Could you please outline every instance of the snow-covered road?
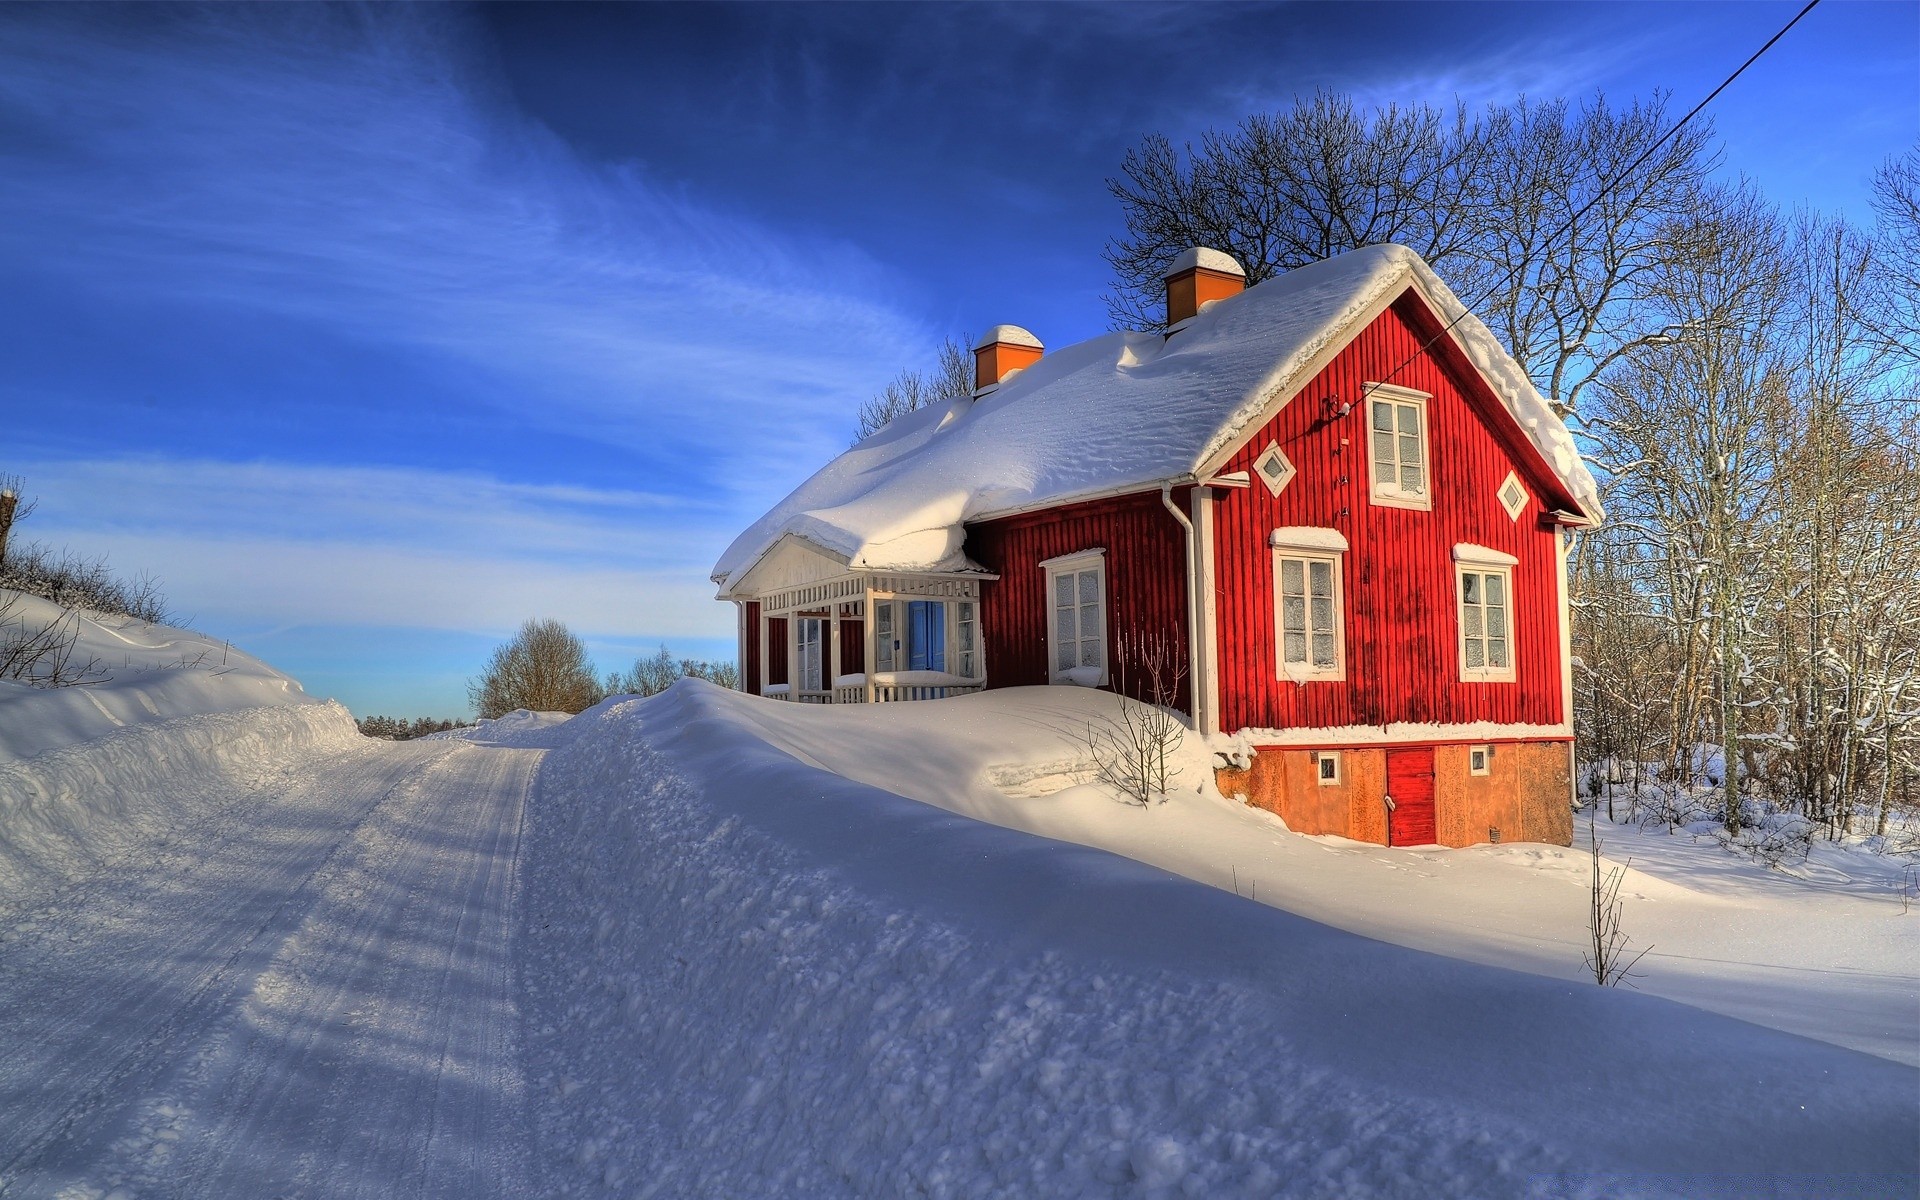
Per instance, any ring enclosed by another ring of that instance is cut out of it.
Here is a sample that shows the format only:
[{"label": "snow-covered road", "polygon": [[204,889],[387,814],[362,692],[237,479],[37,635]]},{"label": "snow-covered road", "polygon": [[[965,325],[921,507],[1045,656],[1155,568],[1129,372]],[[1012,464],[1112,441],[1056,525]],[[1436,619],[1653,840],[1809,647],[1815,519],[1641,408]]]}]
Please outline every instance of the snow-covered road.
[{"label": "snow-covered road", "polygon": [[0,930],[0,1197],[378,1195],[465,1196],[528,1192],[515,975],[516,857],[526,796],[543,751],[451,741],[367,744],[316,760],[282,790],[213,808],[197,827],[182,828],[138,863],[101,871]]}]

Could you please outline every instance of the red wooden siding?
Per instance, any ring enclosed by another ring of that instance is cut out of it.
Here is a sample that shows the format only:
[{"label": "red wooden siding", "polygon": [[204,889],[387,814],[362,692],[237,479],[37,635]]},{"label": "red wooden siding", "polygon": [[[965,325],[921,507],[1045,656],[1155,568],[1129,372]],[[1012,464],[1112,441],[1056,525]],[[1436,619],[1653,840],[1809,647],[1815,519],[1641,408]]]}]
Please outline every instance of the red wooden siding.
[{"label": "red wooden siding", "polygon": [[1416,846],[1433,844],[1436,840],[1435,774],[1435,750],[1431,746],[1408,749],[1390,749],[1386,751],[1386,794],[1395,804],[1388,817],[1388,844],[1394,846]]},{"label": "red wooden siding", "polygon": [[840,658],[839,673],[844,675],[863,672],[865,668],[864,622],[859,620],[843,620],[839,624],[840,640]]},{"label": "red wooden siding", "polygon": [[744,606],[744,619],[743,658],[740,667],[745,692],[752,695],[759,695],[761,690],[760,667],[760,603],[756,601],[747,601]]},{"label": "red wooden siding", "polygon": [[[1394,374],[1437,327],[1421,302],[1408,294],[1372,323],[1222,469],[1249,470],[1271,440],[1278,443],[1298,472],[1277,499],[1257,479],[1250,489],[1215,493],[1215,551],[1222,729],[1382,725],[1391,722],[1557,724],[1563,720],[1555,532],[1540,525],[1542,511],[1571,504],[1528,445],[1521,454],[1483,383],[1453,352],[1425,354]],[[1337,528],[1350,542],[1343,561],[1346,680],[1293,683],[1277,679],[1271,530],[1284,525]],[[1505,551],[1520,559],[1513,571],[1514,682],[1460,682],[1454,545],[1463,541]],[[1390,381],[1427,393],[1432,512],[1377,506],[1369,503],[1367,420],[1363,383]],[[1531,498],[1516,522],[1499,505],[1495,492],[1516,461]],[[1345,418],[1334,415],[1341,402],[1355,406]]]},{"label": "red wooden siding", "polygon": [[[989,687],[1048,684],[1051,619],[1043,561],[1094,548],[1106,549],[1107,651],[1111,675],[1119,639],[1168,638],[1178,662],[1186,663],[1188,630],[1184,531],[1163,505],[1157,491],[1064,506],[1038,513],[970,524],[965,547],[969,556],[1001,577],[982,584],[981,633]],[[1136,670],[1127,671],[1126,691],[1142,696],[1145,684]],[[1189,709],[1188,681],[1182,680],[1175,706]],[[1185,508],[1188,489],[1175,489],[1174,500]]]},{"label": "red wooden siding", "polygon": [[768,685],[788,684],[788,631],[789,619],[784,617],[768,618],[767,625],[768,629],[767,638],[768,649],[767,680]]}]

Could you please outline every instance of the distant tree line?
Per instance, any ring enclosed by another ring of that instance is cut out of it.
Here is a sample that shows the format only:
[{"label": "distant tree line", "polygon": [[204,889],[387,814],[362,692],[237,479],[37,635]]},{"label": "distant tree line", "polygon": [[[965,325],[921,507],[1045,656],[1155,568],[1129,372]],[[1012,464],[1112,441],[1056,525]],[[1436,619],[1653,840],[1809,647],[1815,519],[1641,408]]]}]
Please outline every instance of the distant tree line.
[{"label": "distant tree line", "polygon": [[730,690],[738,690],[740,679],[737,664],[731,661],[712,661],[681,657],[677,659],[664,644],[652,655],[636,659],[631,669],[625,673],[613,672],[606,677],[604,688],[607,695],[623,695],[650,696],[663,691],[678,679],[683,677],[703,679]]},{"label": "distant tree line", "polygon": [[361,734],[368,737],[397,741],[409,740],[432,734],[470,727],[471,722],[421,717],[410,720],[380,715],[360,719],[357,723]]},{"label": "distant tree line", "polygon": [[469,699],[482,719],[493,719],[519,709],[577,713],[613,695],[649,696],[661,692],[681,677],[701,678],[733,690],[739,686],[738,668],[734,662],[676,658],[664,644],[652,655],[636,659],[629,671],[610,673],[601,680],[587,654],[585,644],[557,619],[528,620],[512,640],[495,649],[481,675],[469,683]]}]

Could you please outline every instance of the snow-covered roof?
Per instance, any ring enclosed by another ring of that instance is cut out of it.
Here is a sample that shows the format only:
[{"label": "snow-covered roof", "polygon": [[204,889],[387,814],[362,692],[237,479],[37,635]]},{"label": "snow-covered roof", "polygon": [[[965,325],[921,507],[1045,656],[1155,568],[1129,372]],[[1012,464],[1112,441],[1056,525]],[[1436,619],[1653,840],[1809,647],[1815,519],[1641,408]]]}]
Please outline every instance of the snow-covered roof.
[{"label": "snow-covered roof", "polygon": [[785,534],[805,538],[862,569],[942,570],[962,568],[965,522],[1187,480],[1258,427],[1270,406],[1306,385],[1316,355],[1353,337],[1366,311],[1413,285],[1445,322],[1458,318],[1450,333],[1586,515],[1599,518],[1598,492],[1570,434],[1519,366],[1412,249],[1390,244],[1368,247],[1293,270],[1210,306],[1174,334],[1115,332],[1063,348],[1040,359],[979,400],[961,399],[904,414],[828,463],[735,539],[712,570],[723,595]]}]

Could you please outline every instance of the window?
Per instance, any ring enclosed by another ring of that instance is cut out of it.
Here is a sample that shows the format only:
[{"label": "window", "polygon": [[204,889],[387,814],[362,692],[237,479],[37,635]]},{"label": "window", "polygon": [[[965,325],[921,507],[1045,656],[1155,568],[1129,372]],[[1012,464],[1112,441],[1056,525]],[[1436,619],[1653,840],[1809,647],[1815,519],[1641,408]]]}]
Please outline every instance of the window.
[{"label": "window", "polygon": [[1477,776],[1486,776],[1490,774],[1492,747],[1488,745],[1469,746],[1469,765],[1470,775]]},{"label": "window", "polygon": [[1341,556],[1348,544],[1338,530],[1298,527],[1273,531],[1277,666],[1277,677],[1302,682],[1309,679],[1345,679]]},{"label": "window", "polygon": [[825,622],[817,618],[800,618],[797,623],[798,627],[797,644],[800,691],[821,691],[823,686],[822,676],[823,672],[822,633]]},{"label": "window", "polygon": [[874,625],[875,651],[873,669],[876,673],[887,673],[895,670],[895,651],[898,644],[894,618],[894,601],[876,601],[874,605]]},{"label": "window", "polygon": [[963,600],[956,603],[956,674],[969,678],[978,678],[976,602]]},{"label": "window", "polygon": [[1472,564],[1459,567],[1459,614],[1461,637],[1461,675],[1466,680],[1514,680],[1511,640],[1511,576],[1509,567],[1491,567]]},{"label": "window", "polygon": [[892,599],[875,601],[875,673],[913,670],[945,672],[947,668],[947,632],[946,601]]},{"label": "window", "polygon": [[1425,393],[1383,384],[1368,384],[1369,410],[1369,472],[1372,501],[1379,505],[1430,510],[1431,500]]},{"label": "window", "polygon": [[1317,781],[1320,786],[1333,786],[1341,783],[1340,758],[1339,752],[1321,751],[1314,756]]},{"label": "window", "polygon": [[1529,500],[1528,494],[1515,473],[1510,471],[1496,494],[1499,501],[1511,519],[1517,521]]},{"label": "window", "polygon": [[1254,473],[1274,496],[1278,496],[1295,475],[1295,467],[1276,444],[1270,442],[1268,448],[1254,461]]},{"label": "window", "polygon": [[1050,560],[1041,564],[1047,573],[1051,620],[1052,654],[1050,664],[1050,681],[1096,686],[1106,683],[1104,550],[1095,550]]}]

